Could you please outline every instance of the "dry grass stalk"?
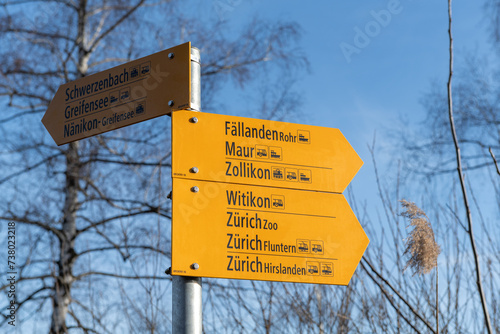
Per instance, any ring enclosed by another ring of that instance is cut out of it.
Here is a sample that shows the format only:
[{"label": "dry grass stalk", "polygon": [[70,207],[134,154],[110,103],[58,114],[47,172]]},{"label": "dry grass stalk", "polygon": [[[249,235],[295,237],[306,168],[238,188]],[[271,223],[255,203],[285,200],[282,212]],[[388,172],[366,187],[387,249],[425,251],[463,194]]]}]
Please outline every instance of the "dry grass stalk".
[{"label": "dry grass stalk", "polygon": [[400,215],[410,219],[410,224],[407,228],[413,227],[409,234],[409,236],[406,240],[406,248],[404,253],[409,255],[409,258],[404,269],[405,271],[409,266],[414,270],[414,275],[418,273],[420,275],[429,273],[434,268],[437,266],[437,258],[441,251],[440,246],[436,243],[433,230],[430,224],[429,220],[424,211],[423,211],[412,202],[402,200],[400,201],[405,211]]}]

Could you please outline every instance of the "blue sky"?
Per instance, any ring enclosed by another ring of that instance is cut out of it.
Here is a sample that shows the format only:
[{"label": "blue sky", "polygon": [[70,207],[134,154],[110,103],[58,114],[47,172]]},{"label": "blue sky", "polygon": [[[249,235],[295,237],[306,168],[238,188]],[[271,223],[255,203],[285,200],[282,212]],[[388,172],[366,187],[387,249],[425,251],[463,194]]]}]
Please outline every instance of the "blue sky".
[{"label": "blue sky", "polygon": [[[236,27],[255,15],[263,18],[287,20],[296,22],[301,26],[303,33],[301,44],[311,64],[312,73],[303,77],[298,84],[304,103],[303,112],[305,116],[301,122],[308,124],[339,128],[364,161],[365,165],[351,183],[356,194],[361,193],[372,200],[377,196],[371,158],[367,147],[376,132],[381,166],[391,161],[391,142],[385,137],[388,130],[399,129],[403,124],[400,119],[408,120],[410,126],[415,126],[425,118],[425,111],[420,102],[425,92],[429,91],[432,82],[438,82],[444,90],[448,74],[448,23],[447,0],[398,0],[312,1],[283,0],[263,1],[216,0],[211,3],[213,19],[222,18],[230,20]],[[492,53],[482,1],[453,1],[454,43],[457,71],[461,57],[475,50],[482,54]],[[340,46],[348,44],[355,47],[358,42],[358,52],[346,57]],[[362,41],[366,46],[361,44],[356,31],[366,32],[369,28],[369,43]],[[375,16],[391,13],[389,19],[386,14],[383,24],[377,23]]]},{"label": "blue sky", "polygon": [[[303,99],[303,123],[331,127],[340,129],[365,163],[351,183],[357,203],[366,203],[372,221],[381,220],[376,227],[366,226],[365,230],[372,241],[377,238],[372,234],[383,229],[384,214],[381,208],[373,166],[367,146],[377,133],[377,160],[383,183],[394,189],[394,166],[391,161],[403,158],[395,150],[394,138],[389,137],[388,132],[408,126],[408,131],[416,131],[425,117],[426,112],[420,101],[436,82],[445,94],[448,75],[449,50],[448,29],[448,5],[446,0],[399,0],[314,1],[282,0],[262,1],[214,0],[211,6],[226,5],[226,17],[237,24],[246,23],[254,14],[264,18],[295,21],[302,27],[303,35],[301,43],[311,65],[312,74],[302,77],[299,83],[299,90]],[[471,53],[486,56],[495,52],[489,41],[488,23],[483,1],[454,0],[453,5],[453,23],[455,74],[459,73],[465,57]],[[397,9],[386,25],[379,25],[379,31],[371,34],[369,44],[361,49],[348,60],[341,49],[342,42],[355,46],[356,31],[373,26],[376,21],[372,12],[379,13],[395,6]],[[493,196],[481,199],[488,212],[497,210]],[[420,205],[422,197],[432,197],[422,192],[407,199]],[[478,197],[485,197],[492,193],[478,186]],[[476,235],[479,244],[484,245],[486,240],[480,231]],[[440,198],[440,204],[445,206],[449,198]],[[439,261],[447,262],[450,258],[442,255]],[[480,216],[474,211],[474,218],[478,224]],[[450,188],[449,179],[445,187],[440,183],[439,187]]]},{"label": "blue sky", "polygon": [[[340,129],[365,163],[351,184],[358,199],[368,201],[370,207],[376,206],[379,202],[371,158],[367,147],[376,132],[382,166],[390,165],[392,141],[387,136],[387,130],[396,129],[402,126],[401,118],[408,119],[410,126],[416,126],[425,117],[425,111],[419,102],[430,88],[432,82],[437,81],[445,89],[448,72],[447,0],[358,0],[352,1],[256,0],[195,0],[187,3],[202,1],[204,6],[197,7],[199,11],[211,6],[211,19],[216,20],[222,18],[215,8],[224,8],[223,16],[237,27],[248,22],[254,15],[273,20],[278,19],[297,22],[303,31],[301,44],[311,65],[311,73],[301,78],[297,86],[303,101],[303,123]],[[487,23],[484,14],[483,1],[473,1],[455,0],[453,9],[456,64],[459,68],[461,57],[475,50],[482,54],[493,52],[488,41]],[[379,27],[369,36],[369,44],[362,47],[348,59],[340,47],[347,44],[356,47],[356,30],[366,31],[367,27]],[[391,8],[394,12],[385,24],[378,23],[373,13],[387,13]],[[382,167],[382,173],[388,175],[392,172]]]},{"label": "blue sky", "polygon": [[[300,25],[303,33],[300,43],[311,65],[311,73],[302,77],[297,86],[303,101],[303,123],[340,129],[365,163],[351,184],[357,196],[374,206],[379,203],[371,158],[367,148],[376,132],[379,147],[386,149],[381,154],[381,165],[388,165],[392,157],[390,149],[393,145],[386,135],[387,129],[396,129],[402,125],[399,119],[406,118],[413,127],[425,117],[425,111],[419,102],[433,81],[439,81],[444,91],[448,73],[447,0],[327,0],[315,1],[293,0],[196,0],[188,2],[190,11],[201,11],[210,6],[211,19],[216,20],[222,15],[238,28],[255,15],[272,20],[293,21]],[[455,0],[453,5],[456,70],[460,65],[460,59],[468,53],[477,50],[482,54],[493,52],[488,41],[488,32],[483,5],[484,1]],[[356,35],[359,30],[370,36],[366,46],[360,47],[356,46]],[[340,46],[348,44],[360,50],[346,58]],[[375,16],[392,11],[391,16],[384,24],[377,23]],[[205,5],[193,8],[191,3],[200,1]],[[224,13],[217,12],[217,8],[224,8]],[[374,26],[377,31],[365,32]],[[383,173],[390,174],[390,170],[383,169]]]}]

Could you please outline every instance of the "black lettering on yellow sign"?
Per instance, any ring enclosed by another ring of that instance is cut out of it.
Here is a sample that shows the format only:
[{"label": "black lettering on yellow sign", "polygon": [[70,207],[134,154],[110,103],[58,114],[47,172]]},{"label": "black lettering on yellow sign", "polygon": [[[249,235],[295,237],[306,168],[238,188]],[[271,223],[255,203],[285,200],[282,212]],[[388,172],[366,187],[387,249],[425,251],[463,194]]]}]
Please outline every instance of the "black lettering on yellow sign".
[{"label": "black lettering on yellow sign", "polygon": [[263,264],[259,260],[258,256],[251,261],[249,256],[246,256],[246,259],[240,259],[240,256],[236,255],[237,256],[228,255],[227,258],[228,260],[227,271],[250,272],[257,272],[262,273]]},{"label": "black lettering on yellow sign", "polygon": [[250,147],[237,145],[233,142],[230,143],[226,141],[226,155],[229,156],[243,157],[250,158],[254,157],[254,153],[255,147],[251,146]]},{"label": "black lettering on yellow sign", "polygon": [[243,192],[239,191],[226,190],[227,201],[228,205],[235,205],[244,207],[261,208],[271,208],[271,199],[268,197],[254,196],[252,191]]},{"label": "black lettering on yellow sign", "polygon": [[297,135],[295,135],[290,132],[286,133],[281,131],[268,129],[265,125],[260,126],[256,127],[250,127],[245,125],[245,122],[240,121],[236,122],[225,121],[225,135],[229,135],[235,137],[239,137],[261,139],[284,142],[293,143],[297,143]]},{"label": "black lettering on yellow sign", "polygon": [[273,274],[282,274],[300,276],[305,276],[306,274],[306,269],[302,267],[298,267],[295,263],[293,267],[289,266],[285,266],[280,263],[277,265],[270,262],[264,264],[264,273]]},{"label": "black lettering on yellow sign", "polygon": [[227,249],[245,250],[262,251],[263,247],[263,242],[258,235],[250,239],[247,233],[246,237],[242,237],[238,234],[227,233],[228,240],[227,245]]},{"label": "black lettering on yellow sign", "polygon": [[289,245],[281,243],[272,243],[271,241],[267,240],[264,243],[264,251],[270,252],[291,253],[297,253],[295,245]]},{"label": "black lettering on yellow sign", "polygon": [[244,215],[240,215],[240,212],[236,211],[227,211],[228,216],[227,225],[229,227],[253,229],[274,230],[278,230],[278,224],[275,222],[271,222],[266,219],[261,217],[258,213],[252,214],[251,217],[247,211]]},{"label": "black lettering on yellow sign", "polygon": [[289,245],[281,243],[274,243],[269,240],[262,240],[257,233],[254,237],[249,237],[249,234],[244,235],[229,233],[227,233],[227,249],[233,250],[243,250],[262,251],[280,253],[297,253],[296,246],[294,245]]},{"label": "black lettering on yellow sign", "polygon": [[271,179],[271,171],[266,168],[260,168],[254,167],[253,163],[244,162],[234,163],[230,161],[226,161],[227,168],[226,171],[226,176],[232,176],[249,178],[262,179]]}]

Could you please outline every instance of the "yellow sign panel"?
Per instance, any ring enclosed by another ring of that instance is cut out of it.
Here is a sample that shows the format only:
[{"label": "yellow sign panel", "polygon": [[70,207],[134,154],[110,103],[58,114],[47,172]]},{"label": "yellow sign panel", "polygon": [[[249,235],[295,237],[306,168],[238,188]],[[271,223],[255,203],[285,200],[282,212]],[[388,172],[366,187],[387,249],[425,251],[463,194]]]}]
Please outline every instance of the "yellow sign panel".
[{"label": "yellow sign panel", "polygon": [[60,145],[96,135],[142,121],[170,113],[173,110],[190,108],[190,59],[191,47],[189,42],[127,63],[68,83],[60,86],[43,117],[42,121],[56,143]]},{"label": "yellow sign panel", "polygon": [[172,177],[265,186],[342,193],[360,168],[363,162],[339,130],[329,128],[222,115],[187,111],[178,111],[172,114]]},{"label": "yellow sign panel", "polygon": [[223,183],[173,178],[172,257],[172,275],[207,277],[347,285],[369,242],[368,238],[342,194],[326,193]]}]

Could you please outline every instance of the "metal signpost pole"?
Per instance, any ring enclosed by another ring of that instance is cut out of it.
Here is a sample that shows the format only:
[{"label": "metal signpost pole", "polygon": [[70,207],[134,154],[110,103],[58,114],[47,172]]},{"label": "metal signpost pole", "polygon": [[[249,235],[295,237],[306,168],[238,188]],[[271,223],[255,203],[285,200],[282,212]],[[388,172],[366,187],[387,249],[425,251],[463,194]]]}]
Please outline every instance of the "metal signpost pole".
[{"label": "metal signpost pole", "polygon": [[172,282],[173,286],[172,291],[172,333],[181,334],[202,334],[202,282],[201,278],[195,277],[172,276]]},{"label": "metal signpost pole", "polygon": [[[181,334],[202,334],[202,279],[198,277],[194,277],[172,276],[172,333]],[[200,52],[197,48],[191,47],[191,109],[197,111],[201,111],[201,80],[200,57]]]}]

